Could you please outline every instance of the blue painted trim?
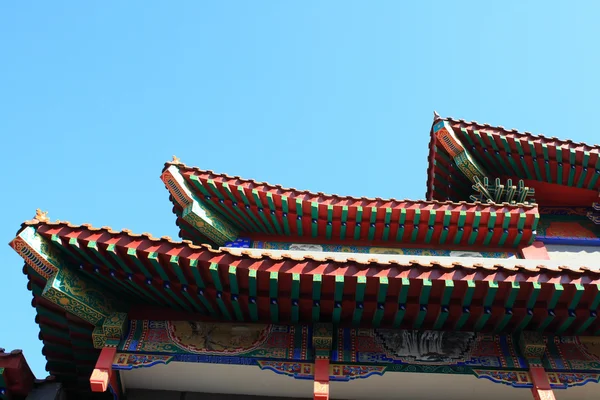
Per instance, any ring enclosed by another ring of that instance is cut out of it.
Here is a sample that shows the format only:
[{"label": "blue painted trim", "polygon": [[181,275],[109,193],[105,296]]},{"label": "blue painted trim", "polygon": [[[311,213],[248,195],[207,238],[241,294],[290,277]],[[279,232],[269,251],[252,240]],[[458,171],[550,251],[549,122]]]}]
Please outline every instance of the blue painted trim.
[{"label": "blue painted trim", "polygon": [[540,241],[546,244],[573,245],[578,246],[600,246],[600,238],[587,239],[581,238],[557,237],[547,237],[538,235],[536,238],[537,241]]}]

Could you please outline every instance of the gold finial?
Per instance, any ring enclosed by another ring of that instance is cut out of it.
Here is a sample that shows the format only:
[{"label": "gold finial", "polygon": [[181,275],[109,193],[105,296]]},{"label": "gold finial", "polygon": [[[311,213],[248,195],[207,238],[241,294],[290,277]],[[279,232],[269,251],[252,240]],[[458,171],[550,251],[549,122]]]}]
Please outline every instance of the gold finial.
[{"label": "gold finial", "polygon": [[177,156],[173,155],[173,158],[171,162],[174,164],[182,164],[180,160]]},{"label": "gold finial", "polygon": [[47,217],[48,212],[42,212],[39,208],[37,209],[36,210],[36,214],[34,218],[40,222],[48,222],[49,220],[48,215]]}]

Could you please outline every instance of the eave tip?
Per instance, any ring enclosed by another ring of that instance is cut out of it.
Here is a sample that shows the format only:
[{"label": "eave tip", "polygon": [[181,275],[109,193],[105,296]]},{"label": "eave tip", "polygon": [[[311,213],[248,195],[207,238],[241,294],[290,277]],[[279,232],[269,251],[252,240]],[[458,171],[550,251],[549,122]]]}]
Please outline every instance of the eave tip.
[{"label": "eave tip", "polygon": [[436,120],[441,119],[440,115],[437,113],[438,112],[434,110],[434,120]]}]

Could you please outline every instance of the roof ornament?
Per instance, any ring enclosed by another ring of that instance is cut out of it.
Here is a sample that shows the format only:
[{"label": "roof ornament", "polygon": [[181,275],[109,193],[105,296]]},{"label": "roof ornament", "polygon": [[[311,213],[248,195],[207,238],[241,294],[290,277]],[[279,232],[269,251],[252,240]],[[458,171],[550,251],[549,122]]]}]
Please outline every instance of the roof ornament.
[{"label": "roof ornament", "polygon": [[438,112],[434,110],[434,121],[440,119],[441,119],[440,115],[437,113]]},{"label": "roof ornament", "polygon": [[174,155],[173,154],[171,163],[174,164],[182,164],[181,160],[176,156]]},{"label": "roof ornament", "polygon": [[40,208],[36,209],[36,213],[34,219],[40,222],[49,222],[48,213],[47,211],[43,212],[42,212]]}]

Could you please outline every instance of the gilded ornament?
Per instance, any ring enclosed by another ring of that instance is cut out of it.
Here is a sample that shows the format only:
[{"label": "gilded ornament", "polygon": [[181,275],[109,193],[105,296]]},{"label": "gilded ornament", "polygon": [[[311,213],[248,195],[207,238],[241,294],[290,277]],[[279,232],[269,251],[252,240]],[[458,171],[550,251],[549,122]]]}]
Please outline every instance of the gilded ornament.
[{"label": "gilded ornament", "polygon": [[36,213],[34,219],[40,222],[49,222],[49,219],[47,215],[49,213],[46,211],[42,212],[40,208],[36,209]]}]

